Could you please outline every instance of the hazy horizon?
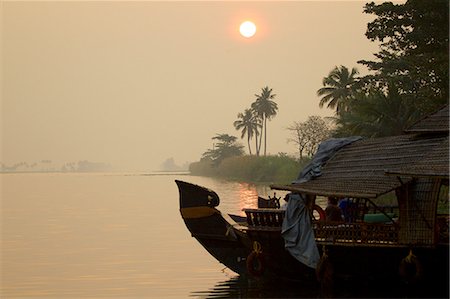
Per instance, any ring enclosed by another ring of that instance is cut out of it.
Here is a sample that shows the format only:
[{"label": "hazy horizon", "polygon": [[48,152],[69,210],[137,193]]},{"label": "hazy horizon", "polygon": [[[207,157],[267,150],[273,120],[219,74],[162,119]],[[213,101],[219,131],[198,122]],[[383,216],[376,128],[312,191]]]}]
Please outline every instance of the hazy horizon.
[{"label": "hazy horizon", "polygon": [[[1,6],[2,25],[1,30],[2,85],[1,162],[7,164],[48,160],[58,163],[82,161],[111,164],[114,170],[129,170],[144,171],[155,170],[170,157],[179,165],[199,160],[203,152],[212,147],[212,138],[215,134],[224,133],[240,137],[233,125],[238,113],[249,107],[263,86],[273,88],[279,109],[277,116],[268,125],[268,153],[284,152],[295,155],[295,145],[286,143],[290,133],[285,129],[295,121],[305,121],[310,115],[333,116],[333,110],[319,107],[316,92],[322,85],[322,79],[336,66],[357,67],[362,74],[367,71],[356,61],[373,58],[379,47],[365,37],[366,26],[374,17],[363,13],[364,1],[212,2],[40,2],[2,1]],[[238,33],[239,24],[246,20],[255,21],[257,34],[248,40]]]}]

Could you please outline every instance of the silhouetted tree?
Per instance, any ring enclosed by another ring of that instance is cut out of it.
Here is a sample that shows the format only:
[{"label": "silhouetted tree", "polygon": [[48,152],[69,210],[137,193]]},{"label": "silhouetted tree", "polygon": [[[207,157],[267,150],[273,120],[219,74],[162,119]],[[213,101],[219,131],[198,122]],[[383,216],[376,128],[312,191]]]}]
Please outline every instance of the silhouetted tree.
[{"label": "silhouetted tree", "polygon": [[217,141],[213,149],[207,150],[202,156],[202,160],[212,160],[213,165],[217,166],[226,158],[234,156],[239,156],[244,155],[243,146],[237,143],[237,137],[226,134],[217,134],[212,139]]},{"label": "silhouetted tree", "polygon": [[[241,138],[243,138],[247,135],[247,142],[250,156],[252,153],[250,143],[251,138],[253,138],[254,134],[257,136],[258,129],[261,128],[261,125],[258,118],[255,115],[251,109],[245,109],[244,113],[240,113],[237,115],[238,119],[233,123],[236,130],[241,130]],[[256,143],[256,148],[258,145],[258,143]]]},{"label": "silhouetted tree", "polygon": [[358,100],[353,101],[350,105],[349,111],[344,111],[336,119],[336,123],[337,127],[334,135],[338,137],[356,135],[368,137],[377,137],[399,135],[419,117],[420,113],[410,101],[408,98],[401,96],[398,92],[397,88],[394,87],[389,89],[386,93],[380,90],[372,90],[368,93],[358,95]]},{"label": "silhouetted tree", "polygon": [[[277,113],[278,108],[277,104],[273,100],[277,94],[272,94],[272,89],[267,86],[261,89],[261,94],[255,94],[256,98],[257,98],[255,102],[253,102],[251,106],[257,115],[261,118],[263,126],[264,134],[264,156],[266,155],[267,143],[267,121],[274,117]],[[261,138],[260,142],[259,146],[261,146]],[[259,155],[259,148],[257,152]],[[262,134],[261,137],[262,139]]]},{"label": "silhouetted tree", "polygon": [[378,5],[373,2],[366,4],[364,12],[376,16],[375,20],[368,23],[366,35],[369,40],[381,42],[380,51],[375,54],[377,61],[369,61],[363,60],[357,61],[376,73],[362,77],[364,83],[382,89],[389,87],[391,93],[395,87],[400,96],[406,99],[409,105],[413,105],[420,111],[422,115],[434,111],[448,102],[449,92],[449,0],[409,0],[402,4],[394,4],[390,1]]},{"label": "silhouetted tree", "polygon": [[312,156],[316,151],[319,144],[324,140],[330,137],[330,130],[325,120],[319,116],[310,116],[307,121],[303,122],[295,122],[287,128],[291,133],[292,137],[288,138],[288,142],[295,144],[297,147],[299,155],[299,160],[303,160],[303,153],[305,152],[308,156]]},{"label": "silhouetted tree", "polygon": [[322,97],[319,103],[319,107],[323,107],[326,103],[328,108],[335,109],[338,115],[342,110],[346,110],[349,102],[352,98],[352,96],[355,90],[355,84],[357,81],[356,75],[358,74],[358,70],[356,68],[352,68],[351,71],[346,67],[341,65],[340,67],[336,67],[329,73],[327,77],[324,77],[322,83],[324,86],[317,91],[317,95]]}]

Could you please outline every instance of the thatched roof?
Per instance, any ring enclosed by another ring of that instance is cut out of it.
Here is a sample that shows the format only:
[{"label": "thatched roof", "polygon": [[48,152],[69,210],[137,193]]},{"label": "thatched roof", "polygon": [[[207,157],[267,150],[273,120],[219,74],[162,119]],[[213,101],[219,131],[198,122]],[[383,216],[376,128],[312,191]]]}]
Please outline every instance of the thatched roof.
[{"label": "thatched roof", "polygon": [[449,178],[449,141],[448,136],[441,144],[435,147],[426,154],[422,159],[411,165],[408,165],[401,168],[396,168],[388,169],[386,173],[390,175],[404,175],[416,177],[424,177]]},{"label": "thatched roof", "polygon": [[[398,188],[401,184],[413,179],[408,175],[394,176],[386,175],[386,171],[408,169],[413,166],[421,167],[422,164],[429,166],[431,162],[436,163],[436,172],[442,174],[445,166],[438,164],[446,158],[439,159],[432,152],[441,153],[447,151],[446,165],[448,165],[448,136],[438,136],[434,134],[427,136],[416,134],[405,134],[405,135],[381,138],[369,139],[358,141],[344,147],[322,166],[321,176],[304,183],[284,186],[275,184],[271,188],[311,194],[329,196],[356,197],[374,198]],[[413,170],[418,171],[419,167]],[[448,167],[446,171],[448,177]]]},{"label": "thatched roof", "polygon": [[425,133],[440,132],[449,132],[449,105],[447,105],[434,113],[426,116],[418,121],[409,128],[405,130],[405,132],[412,133],[420,133],[427,132]]}]

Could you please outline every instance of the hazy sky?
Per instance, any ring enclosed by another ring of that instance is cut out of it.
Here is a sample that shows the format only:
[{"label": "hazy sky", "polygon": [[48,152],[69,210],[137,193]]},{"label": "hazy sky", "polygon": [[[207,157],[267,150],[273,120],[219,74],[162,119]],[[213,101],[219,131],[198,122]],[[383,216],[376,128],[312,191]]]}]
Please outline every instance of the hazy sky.
[{"label": "hazy sky", "polygon": [[[322,80],[336,64],[362,69],[356,62],[362,59],[372,59],[379,47],[364,36],[367,24],[373,17],[362,12],[366,1],[228,2],[27,2],[2,1],[1,6],[1,56],[2,60],[1,127],[1,162],[8,164],[24,161],[30,162],[48,159],[58,162],[75,162],[81,160],[110,163],[118,169],[147,171],[157,169],[164,160],[173,157],[178,164],[199,160],[203,152],[212,147],[212,137],[218,133],[226,133],[240,137],[233,125],[238,113],[249,107],[263,86],[269,86],[276,95],[279,111],[268,127],[268,152],[275,154],[279,152],[295,153],[295,145],[286,143],[290,133],[285,128],[295,121],[305,121],[309,115],[329,116],[333,114],[332,110],[318,108],[319,98],[315,93],[322,85]],[[246,20],[255,21],[258,30],[254,38],[246,39],[238,33],[239,24]]]}]

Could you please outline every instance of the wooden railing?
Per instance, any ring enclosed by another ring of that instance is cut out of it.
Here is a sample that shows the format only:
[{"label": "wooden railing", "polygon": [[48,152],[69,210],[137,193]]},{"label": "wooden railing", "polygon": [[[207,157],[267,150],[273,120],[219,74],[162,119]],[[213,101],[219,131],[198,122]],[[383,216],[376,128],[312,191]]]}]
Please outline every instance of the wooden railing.
[{"label": "wooden railing", "polygon": [[[312,225],[317,242],[324,243],[348,245],[395,246],[399,245],[399,226],[392,223],[374,223],[358,222],[348,223],[317,221],[313,221]],[[281,227],[283,222],[285,210],[264,208],[265,209],[244,209],[247,219],[248,229],[262,231],[281,231]],[[437,230],[436,243],[449,243],[449,215],[439,215],[437,218]]]},{"label": "wooden railing", "polygon": [[277,228],[281,229],[281,227],[283,220],[285,211],[278,209],[272,209],[267,208],[263,209],[243,209],[247,217],[247,221],[249,228],[259,228],[263,229],[264,227],[269,228]]},{"label": "wooden railing", "polygon": [[[352,223],[348,223],[317,221],[313,221],[312,225],[317,242],[325,243],[355,245],[398,245],[398,226],[391,224],[369,223],[360,222]],[[285,211],[278,209],[269,209],[244,209],[247,219],[248,229],[260,231],[281,231]]]},{"label": "wooden railing", "polygon": [[367,223],[361,222],[344,224],[340,223],[320,222],[314,222],[313,227],[316,241],[325,243],[357,245],[359,244],[376,245],[398,245],[398,234],[399,230],[398,226],[393,224],[371,223]]}]

